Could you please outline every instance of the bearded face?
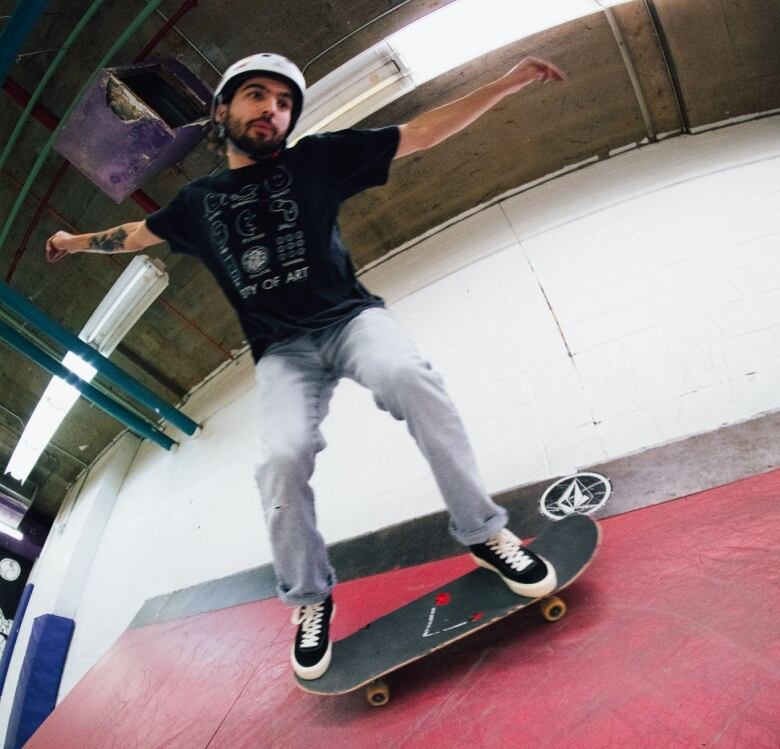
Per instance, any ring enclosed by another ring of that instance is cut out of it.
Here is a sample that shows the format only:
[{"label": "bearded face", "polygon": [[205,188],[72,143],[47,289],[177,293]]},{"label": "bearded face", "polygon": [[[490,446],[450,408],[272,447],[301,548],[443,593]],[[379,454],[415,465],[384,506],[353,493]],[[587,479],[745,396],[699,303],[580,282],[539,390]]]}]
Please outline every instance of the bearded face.
[{"label": "bearded face", "polygon": [[238,148],[252,158],[264,158],[276,151],[285,139],[286,133],[280,132],[270,119],[266,117],[261,117],[248,120],[242,120],[229,112],[225,121],[226,131],[229,138]]},{"label": "bearded face", "polygon": [[260,76],[245,81],[238,89],[229,105],[224,105],[223,115],[227,135],[234,145],[252,159],[262,159],[277,150],[284,141],[291,123],[292,105],[292,93],[288,84],[273,79]]}]

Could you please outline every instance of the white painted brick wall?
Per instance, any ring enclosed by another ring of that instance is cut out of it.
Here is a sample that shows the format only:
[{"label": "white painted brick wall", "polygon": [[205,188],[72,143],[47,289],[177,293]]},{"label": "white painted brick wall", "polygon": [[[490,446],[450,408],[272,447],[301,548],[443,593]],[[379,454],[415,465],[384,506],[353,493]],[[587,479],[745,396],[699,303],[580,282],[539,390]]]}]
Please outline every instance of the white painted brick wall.
[{"label": "white painted brick wall", "polygon": [[[780,119],[771,118],[690,137],[676,138],[624,154],[509,197],[400,252],[364,274],[363,282],[385,296],[426,357],[441,371],[464,418],[489,490],[498,491],[743,420],[780,406]],[[146,598],[265,563],[270,555],[252,471],[260,450],[254,420],[258,406],[247,356],[200,389],[185,410],[205,422],[203,434],[170,455],[144,443],[119,496],[86,584],[62,692],[63,696],[126,626]],[[346,381],[337,390],[323,430],[330,447],[319,458],[314,479],[321,529],[331,543],[442,508],[428,469],[402,425],[376,409],[369,393]],[[38,595],[46,598],[46,580],[38,580]]]}]

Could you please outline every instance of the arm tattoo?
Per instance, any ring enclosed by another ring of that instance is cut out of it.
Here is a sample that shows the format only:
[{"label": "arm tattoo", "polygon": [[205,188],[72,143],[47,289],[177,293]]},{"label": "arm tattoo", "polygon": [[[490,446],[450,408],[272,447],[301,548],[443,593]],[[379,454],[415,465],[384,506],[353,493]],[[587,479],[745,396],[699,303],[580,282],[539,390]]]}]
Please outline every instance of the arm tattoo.
[{"label": "arm tattoo", "polygon": [[89,247],[98,250],[109,253],[117,250],[121,250],[125,249],[124,244],[124,240],[128,237],[128,233],[121,227],[111,233],[97,234],[90,238]]}]

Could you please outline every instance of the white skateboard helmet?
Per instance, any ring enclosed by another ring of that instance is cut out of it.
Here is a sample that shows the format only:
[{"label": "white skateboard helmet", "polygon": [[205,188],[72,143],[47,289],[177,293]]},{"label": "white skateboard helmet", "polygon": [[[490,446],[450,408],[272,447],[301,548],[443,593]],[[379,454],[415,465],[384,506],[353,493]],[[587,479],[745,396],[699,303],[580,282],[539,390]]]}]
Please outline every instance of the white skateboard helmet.
[{"label": "white skateboard helmet", "polygon": [[302,110],[306,87],[304,76],[300,70],[292,61],[285,57],[274,53],[258,53],[242,59],[232,64],[225,72],[214,93],[211,109],[211,117],[213,121],[217,106],[230,100],[233,94],[242,81],[254,75],[266,74],[272,77],[277,77],[282,79],[290,85],[293,93],[293,103],[290,126],[288,132],[293,130]]}]

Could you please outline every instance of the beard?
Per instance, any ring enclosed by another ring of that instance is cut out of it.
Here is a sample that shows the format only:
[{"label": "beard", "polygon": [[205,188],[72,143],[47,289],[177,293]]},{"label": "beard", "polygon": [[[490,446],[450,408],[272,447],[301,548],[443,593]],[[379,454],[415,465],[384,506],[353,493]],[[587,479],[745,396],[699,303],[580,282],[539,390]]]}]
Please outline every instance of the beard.
[{"label": "beard", "polygon": [[253,133],[249,132],[252,125],[257,123],[257,119],[245,124],[228,114],[225,122],[227,137],[234,145],[252,159],[259,160],[266,158],[275,152],[284,143],[286,134],[281,134],[275,129],[270,134]]}]

